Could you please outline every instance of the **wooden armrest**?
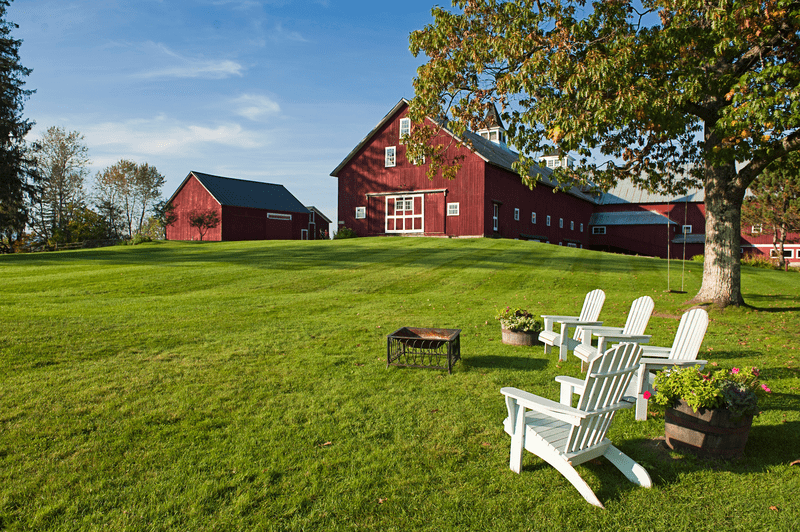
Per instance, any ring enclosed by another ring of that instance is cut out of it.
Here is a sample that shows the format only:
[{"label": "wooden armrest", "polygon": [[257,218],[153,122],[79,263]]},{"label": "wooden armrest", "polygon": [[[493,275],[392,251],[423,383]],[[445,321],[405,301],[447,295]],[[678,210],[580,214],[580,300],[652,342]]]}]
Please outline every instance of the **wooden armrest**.
[{"label": "wooden armrest", "polygon": [[582,326],[583,331],[598,336],[605,336],[613,334],[622,334],[624,327],[595,326],[591,325],[586,326]]},{"label": "wooden armrest", "polygon": [[651,335],[637,335],[615,334],[606,335],[604,334],[597,334],[598,338],[602,338],[605,339],[605,342],[623,342],[646,343],[650,341]]},{"label": "wooden armrest", "polygon": [[659,357],[668,358],[672,351],[672,347],[648,346],[642,346],[643,350],[643,357]]},{"label": "wooden armrest", "polygon": [[647,370],[650,371],[676,366],[681,367],[686,367],[698,365],[705,366],[708,362],[704,360],[684,360],[674,359],[652,358],[640,358],[640,366],[642,365],[647,366]]},{"label": "wooden armrest", "polygon": [[[586,412],[577,409],[571,406],[547,399],[513,387],[505,387],[500,390],[502,394],[514,400],[522,406],[526,408],[570,422],[577,425],[581,422],[579,420],[587,416]],[[571,422],[568,418],[573,418]]]},{"label": "wooden armrest", "polygon": [[547,319],[551,320],[556,321],[564,319],[569,320],[574,319],[576,320],[580,318],[577,316],[552,315],[541,315],[542,320],[543,319]]}]

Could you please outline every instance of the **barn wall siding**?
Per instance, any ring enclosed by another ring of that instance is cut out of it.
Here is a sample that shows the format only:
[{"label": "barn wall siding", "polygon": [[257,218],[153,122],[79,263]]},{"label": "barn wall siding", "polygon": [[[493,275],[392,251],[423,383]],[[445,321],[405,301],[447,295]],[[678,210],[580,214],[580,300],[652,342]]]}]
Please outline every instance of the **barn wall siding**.
[{"label": "barn wall siding", "polygon": [[[193,210],[205,211],[210,210],[216,210],[218,217],[222,218],[222,210],[220,205],[208,192],[197,179],[192,176],[182,187],[172,200],[176,221],[166,228],[166,239],[171,240],[200,240],[199,230],[189,225],[188,214]],[[205,240],[220,241],[222,233],[221,223],[215,229],[209,229],[203,239]]]}]

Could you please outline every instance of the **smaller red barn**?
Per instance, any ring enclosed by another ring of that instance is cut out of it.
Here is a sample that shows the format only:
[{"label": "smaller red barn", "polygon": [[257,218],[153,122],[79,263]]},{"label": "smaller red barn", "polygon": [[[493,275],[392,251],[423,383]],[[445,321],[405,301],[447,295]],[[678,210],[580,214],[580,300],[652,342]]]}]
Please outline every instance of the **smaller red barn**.
[{"label": "smaller red barn", "polygon": [[215,241],[262,240],[292,240],[317,238],[318,232],[310,211],[305,207],[282,185],[217,176],[191,171],[168,201],[174,208],[176,221],[166,228],[166,240],[200,240],[198,229],[189,225],[188,214],[193,211],[215,211],[220,221],[217,227],[208,230],[203,239]]}]

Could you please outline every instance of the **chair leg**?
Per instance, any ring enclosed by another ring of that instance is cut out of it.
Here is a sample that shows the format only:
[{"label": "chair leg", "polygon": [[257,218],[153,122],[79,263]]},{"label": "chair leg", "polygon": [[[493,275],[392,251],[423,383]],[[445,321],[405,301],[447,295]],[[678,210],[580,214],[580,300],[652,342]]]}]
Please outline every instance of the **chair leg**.
[{"label": "chair leg", "polygon": [[541,456],[544,459],[560,472],[578,491],[588,503],[604,509],[604,506],[597,497],[589,486],[578,473],[572,465],[565,459],[561,457],[556,458]]},{"label": "chair leg", "polygon": [[648,488],[652,487],[652,481],[647,471],[639,464],[612,445],[605,452],[604,456],[613,464],[630,480],[637,485]]},{"label": "chair leg", "polygon": [[510,449],[510,469],[516,473],[520,473],[525,440],[525,420],[524,407],[516,404],[516,413]]},{"label": "chair leg", "polygon": [[637,394],[636,398],[635,413],[635,420],[639,421],[643,421],[647,419],[648,400],[643,397],[642,394]]},{"label": "chair leg", "polygon": [[548,343],[544,343],[544,352],[546,355],[550,354],[551,350],[551,346]]}]

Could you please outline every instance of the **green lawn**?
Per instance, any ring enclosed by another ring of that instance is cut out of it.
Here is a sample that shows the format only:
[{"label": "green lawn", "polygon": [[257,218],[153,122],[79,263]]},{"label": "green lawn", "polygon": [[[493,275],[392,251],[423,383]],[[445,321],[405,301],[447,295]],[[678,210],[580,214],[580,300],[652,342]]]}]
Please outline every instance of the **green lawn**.
[{"label": "green lawn", "polygon": [[[382,238],[316,242],[156,243],[141,246],[0,257],[0,530],[646,530],[800,530],[800,466],[789,464],[800,459],[800,274],[743,268],[743,291],[750,308],[710,309],[711,322],[700,355],[723,366],[757,365],[772,392],[753,426],[744,459],[731,462],[706,461],[662,450],[656,438],[663,435],[663,416],[635,423],[631,409],[621,413],[609,433],[615,444],[647,468],[656,485],[650,490],[635,487],[605,460],[577,468],[608,508],[591,507],[554,469],[527,452],[521,476],[508,470],[509,439],[501,429],[506,407],[498,389],[513,385],[557,400],[556,374],[580,375],[577,358],[561,363],[541,349],[501,345],[496,309],[506,305],[527,307],[536,313],[577,313],[587,290],[603,288],[608,296],[600,319],[621,326],[632,299],[647,294],[655,298],[655,314],[648,328],[656,345],[670,345],[686,301],[699,289],[701,265],[686,262],[685,294],[667,292],[667,263],[662,260],[614,255],[520,241]],[[461,328],[463,358],[451,375],[439,370],[385,367],[386,335],[403,326]],[[681,263],[672,262],[671,288],[680,288]]]}]

